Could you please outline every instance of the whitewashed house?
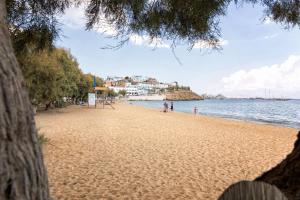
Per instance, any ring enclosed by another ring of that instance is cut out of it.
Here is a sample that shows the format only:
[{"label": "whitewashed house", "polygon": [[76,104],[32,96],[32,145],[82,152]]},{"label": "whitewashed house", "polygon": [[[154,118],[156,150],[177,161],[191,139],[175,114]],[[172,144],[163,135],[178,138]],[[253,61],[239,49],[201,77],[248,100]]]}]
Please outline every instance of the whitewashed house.
[{"label": "whitewashed house", "polygon": [[134,76],[130,77],[132,81],[139,83],[142,82],[146,81],[148,78],[143,76]]}]

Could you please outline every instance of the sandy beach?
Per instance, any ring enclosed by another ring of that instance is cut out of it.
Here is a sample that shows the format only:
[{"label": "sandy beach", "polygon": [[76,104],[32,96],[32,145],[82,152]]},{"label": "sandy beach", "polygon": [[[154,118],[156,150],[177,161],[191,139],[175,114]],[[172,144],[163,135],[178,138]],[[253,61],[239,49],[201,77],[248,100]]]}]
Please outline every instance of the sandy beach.
[{"label": "sandy beach", "polygon": [[37,128],[50,139],[50,143],[43,147],[44,156],[49,175],[50,188],[53,199],[89,199],[93,200],[102,199],[216,199],[226,187],[239,180],[251,180],[278,163],[292,150],[298,132],[294,129],[270,125],[265,125],[239,121],[180,113],[164,113],[155,109],[151,109],[125,104],[117,104],[115,110],[108,108],[91,108],[75,106],[38,113],[36,116]]}]

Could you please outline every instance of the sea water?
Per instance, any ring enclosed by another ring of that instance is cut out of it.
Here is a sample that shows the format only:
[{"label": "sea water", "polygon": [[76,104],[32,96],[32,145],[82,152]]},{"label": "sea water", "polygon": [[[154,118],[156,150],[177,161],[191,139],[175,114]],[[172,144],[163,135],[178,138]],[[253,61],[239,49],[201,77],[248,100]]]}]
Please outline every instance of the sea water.
[{"label": "sea water", "polygon": [[[207,99],[209,100],[195,101],[173,101],[174,110],[178,112],[193,113],[194,111],[194,107],[197,107],[199,114],[213,116],[228,118],[251,121],[257,122],[274,124],[297,128],[300,128],[300,100],[291,100],[283,101],[273,100],[251,99],[225,99],[221,100],[213,99]],[[138,105],[151,108],[163,108],[163,101],[130,101],[131,104]]]}]

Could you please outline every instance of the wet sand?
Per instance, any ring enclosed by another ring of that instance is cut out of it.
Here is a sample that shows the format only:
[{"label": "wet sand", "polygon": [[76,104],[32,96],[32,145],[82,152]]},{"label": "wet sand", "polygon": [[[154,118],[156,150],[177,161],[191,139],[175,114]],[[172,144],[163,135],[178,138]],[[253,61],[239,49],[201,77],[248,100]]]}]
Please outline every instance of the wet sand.
[{"label": "wet sand", "polygon": [[145,108],[126,104],[117,104],[115,110],[108,108],[98,109],[76,106],[71,106],[67,108],[38,113],[36,117],[37,125],[42,133],[50,139],[50,143],[43,147],[45,161],[48,170],[51,193],[54,199],[68,199],[72,200],[81,199],[211,199],[216,199],[224,189],[234,182],[241,180],[251,180],[278,163],[292,150],[298,132],[294,129],[270,125],[265,125],[239,121],[180,113],[163,113],[158,110]]}]

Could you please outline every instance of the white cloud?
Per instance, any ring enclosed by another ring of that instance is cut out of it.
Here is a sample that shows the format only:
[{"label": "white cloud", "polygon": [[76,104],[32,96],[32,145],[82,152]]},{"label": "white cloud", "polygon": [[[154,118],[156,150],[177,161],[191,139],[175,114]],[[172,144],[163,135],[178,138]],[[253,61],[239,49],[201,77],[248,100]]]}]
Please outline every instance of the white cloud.
[{"label": "white cloud", "polygon": [[[65,12],[65,14],[61,16],[60,21],[65,25],[71,28],[76,29],[85,29],[86,17],[84,11],[84,5],[80,5],[82,6],[68,8]],[[160,38],[155,38],[151,39],[150,36],[146,35],[142,35],[142,36],[135,34],[133,34],[129,36],[129,40],[131,44],[140,46],[144,46],[154,48],[170,48],[171,44],[166,41]],[[106,20],[104,16],[100,16],[100,20],[99,25],[93,28],[93,31],[95,31],[104,35],[109,36],[115,36],[118,34],[117,29]],[[207,49],[212,47],[205,41],[199,41],[195,43],[194,48],[197,49]],[[222,46],[227,45],[229,41],[222,39],[220,39],[219,44]]]},{"label": "white cloud", "polygon": [[270,34],[272,35],[268,35],[264,36],[264,39],[272,39],[278,36],[278,34]]},{"label": "white cloud", "polygon": [[159,1],[157,0],[148,0],[148,3],[153,3]]},{"label": "white cloud", "polygon": [[[131,43],[141,46],[147,46],[153,48],[170,48],[171,46],[170,44],[160,38],[155,38],[151,40],[151,39],[149,36],[145,35],[141,36],[136,34],[132,34],[129,38]],[[196,42],[193,48],[196,49],[208,49],[213,47],[206,41],[199,41],[197,42]],[[218,44],[222,46],[228,45],[229,42],[227,40],[221,39],[220,40]]]},{"label": "white cloud", "polygon": [[300,55],[291,55],[287,60],[280,64],[276,64],[271,66],[267,66],[256,68],[249,70],[240,70],[229,75],[229,76],[222,78],[223,88],[224,93],[229,96],[250,97],[254,97],[258,96],[263,97],[279,97],[300,98]]},{"label": "white cloud", "polygon": [[[68,8],[65,12],[65,13],[61,18],[62,23],[71,28],[76,29],[84,29],[86,21],[86,18],[84,12],[84,6],[80,6],[78,7],[74,7]],[[144,35],[145,36],[140,36],[136,34],[133,34],[129,36],[129,40],[132,44],[140,46],[147,46],[153,48],[169,48],[170,46],[161,39],[159,38],[155,38],[151,40],[150,36]],[[118,32],[117,32],[116,28],[107,21],[104,16],[101,16],[100,19],[99,26],[94,27],[93,31],[103,34],[107,36],[116,36]]]},{"label": "white cloud", "polygon": [[[194,46],[195,49],[206,49],[211,48],[211,45],[206,41],[201,40],[197,42],[196,42]],[[221,46],[229,45],[227,44],[229,43],[228,40],[225,40],[221,38],[222,39],[220,39],[218,44]]]},{"label": "white cloud", "polygon": [[275,23],[274,22],[271,17],[266,17],[263,21],[263,23],[267,25],[271,24]]},{"label": "white cloud", "polygon": [[[76,29],[83,29],[85,28],[85,24],[87,20],[87,19],[84,12],[84,5],[82,5],[78,7],[74,7],[68,8],[65,12],[65,14],[61,16],[61,19],[62,23],[71,28]],[[117,33],[117,31],[114,26],[108,23],[104,16],[100,16],[100,19],[99,24],[101,24],[101,26],[95,26],[93,30],[102,34],[109,36],[115,36]]]},{"label": "white cloud", "polygon": [[104,16],[102,16],[101,15],[99,24],[101,24],[101,26],[96,27],[95,26],[93,30],[99,33],[103,34],[107,36],[116,36],[118,33],[117,29],[106,20]]},{"label": "white cloud", "polygon": [[228,40],[220,39],[220,45],[224,46],[229,44],[229,41]]},{"label": "white cloud", "polygon": [[129,38],[130,42],[136,45],[141,46],[146,46],[154,48],[170,48],[170,45],[165,42],[161,39],[159,38],[155,38],[151,39],[149,36],[145,35],[141,36],[136,34],[131,34]]},{"label": "white cloud", "polygon": [[84,28],[86,20],[86,18],[84,14],[84,10],[83,6],[78,6],[80,7],[73,7],[66,9],[64,15],[61,16],[60,19],[63,24],[71,28],[75,29],[79,29]]}]

